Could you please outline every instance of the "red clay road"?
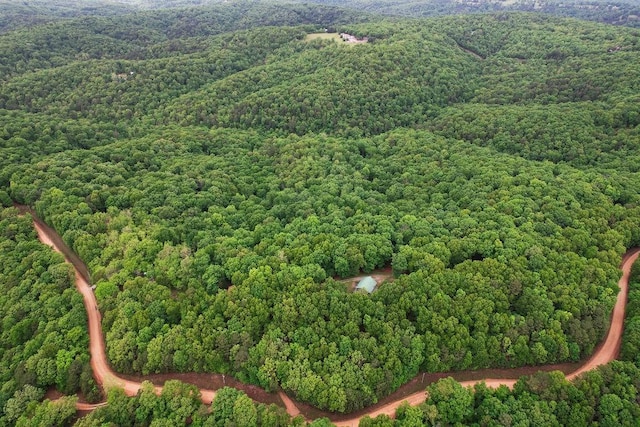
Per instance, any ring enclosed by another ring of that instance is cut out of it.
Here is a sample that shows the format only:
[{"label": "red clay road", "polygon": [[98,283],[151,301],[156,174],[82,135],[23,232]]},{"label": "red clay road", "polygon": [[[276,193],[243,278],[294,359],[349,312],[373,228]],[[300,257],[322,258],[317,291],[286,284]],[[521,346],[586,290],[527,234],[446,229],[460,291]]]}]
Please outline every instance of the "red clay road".
[{"label": "red clay road", "polygon": [[[613,311],[610,328],[603,345],[599,346],[598,350],[578,369],[565,377],[570,380],[585,372],[616,359],[619,353],[621,346],[630,271],[633,264],[640,254],[640,249],[635,249],[625,254],[621,267],[622,275],[618,283],[621,290],[618,295]],[[412,405],[416,405],[425,401],[426,392],[422,391],[410,395],[405,398],[388,404],[369,413],[370,417],[374,418],[379,415],[384,414],[394,417],[396,408],[405,400]],[[471,387],[480,382],[485,382],[488,387],[496,388],[504,384],[511,389],[518,379],[489,379],[466,381],[460,383],[465,387]],[[333,422],[338,426],[358,427],[360,418],[354,418],[348,420]]]},{"label": "red clay road", "polygon": [[[76,286],[82,295],[88,318],[90,343],[91,365],[97,382],[105,388],[116,387],[123,388],[126,394],[134,397],[142,387],[140,382],[124,379],[118,376],[111,368],[107,360],[103,335],[101,325],[101,317],[95,296],[89,284],[80,271],[77,265],[69,259],[56,242],[54,231],[44,227],[35,219],[34,224],[40,240],[65,256],[65,260],[71,264],[74,268],[76,279]],[[620,350],[623,328],[630,270],[633,263],[638,257],[640,253],[640,249],[634,249],[626,254],[621,265],[622,276],[618,284],[621,290],[619,294],[612,314],[611,325],[604,342],[586,363],[574,372],[566,376],[570,381],[582,373],[593,369],[616,359]],[[396,408],[405,400],[414,406],[425,401],[426,393],[421,391],[389,403],[366,414],[373,418],[382,413],[394,417]],[[518,379],[488,379],[460,382],[464,387],[471,386],[482,381],[489,387],[497,387],[501,385],[512,387]],[[286,407],[288,413],[292,416],[300,415],[300,411],[291,399],[285,393],[281,392],[279,394]],[[215,395],[215,390],[200,389],[203,403],[207,404],[211,403]],[[334,422],[339,426],[358,426],[360,417]],[[104,402],[97,404],[77,403],[78,410],[90,410],[107,404]],[[155,386],[156,392],[160,393],[163,387]]]}]

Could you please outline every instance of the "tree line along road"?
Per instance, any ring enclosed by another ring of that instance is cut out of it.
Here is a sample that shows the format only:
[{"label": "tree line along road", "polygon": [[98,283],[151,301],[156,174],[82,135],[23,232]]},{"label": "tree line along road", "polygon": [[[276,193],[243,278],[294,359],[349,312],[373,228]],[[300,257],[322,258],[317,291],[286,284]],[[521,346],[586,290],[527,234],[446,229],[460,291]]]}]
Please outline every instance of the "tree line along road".
[{"label": "tree line along road", "polygon": [[[83,297],[85,308],[87,312],[90,343],[91,364],[96,381],[105,388],[120,387],[130,396],[135,396],[141,388],[141,382],[122,378],[112,370],[106,357],[104,337],[101,326],[101,314],[98,308],[97,301],[90,285],[87,269],[82,262],[62,241],[59,235],[36,216],[34,212],[21,205],[20,210],[29,212],[34,217],[34,226],[41,242],[51,247],[64,256],[66,261],[74,267],[76,287]],[[566,376],[569,381],[581,374],[616,359],[620,351],[628,290],[628,284],[631,267],[640,254],[640,248],[635,248],[628,251],[622,259],[621,268],[622,275],[618,283],[620,290],[613,310],[610,327],[604,340],[591,357],[576,370]],[[380,403],[364,411],[360,411],[356,417],[328,415],[337,426],[357,426],[361,417],[366,416],[374,417],[384,414],[394,417],[396,409],[405,401],[415,405],[423,402],[427,394],[423,391],[419,391],[388,402]],[[484,381],[488,387],[497,387],[501,385],[512,387],[518,378],[485,378],[480,380],[460,381],[463,386],[471,386]],[[297,405],[284,393],[280,391],[279,395],[289,415],[294,417],[302,413]],[[209,405],[216,395],[215,390],[200,388],[202,402]],[[105,405],[106,402],[91,404],[78,402],[77,410],[87,411]],[[515,375],[523,369],[516,368],[511,370]],[[158,394],[162,391],[162,387],[156,385],[155,389]]]}]

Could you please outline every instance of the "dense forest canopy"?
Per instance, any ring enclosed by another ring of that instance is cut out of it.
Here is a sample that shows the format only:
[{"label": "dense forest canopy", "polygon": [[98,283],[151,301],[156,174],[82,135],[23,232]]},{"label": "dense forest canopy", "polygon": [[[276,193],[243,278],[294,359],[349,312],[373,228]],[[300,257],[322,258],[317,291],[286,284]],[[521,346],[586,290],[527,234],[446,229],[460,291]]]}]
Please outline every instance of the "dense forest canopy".
[{"label": "dense forest canopy", "polygon": [[32,0],[28,1],[0,0],[0,34],[25,27],[31,27],[58,20],[67,19],[83,16],[100,16],[119,15],[133,12],[135,9],[124,3],[113,3],[106,1],[94,1],[90,3],[80,0]]},{"label": "dense forest canopy", "polygon": [[[364,12],[380,15],[408,17],[426,17],[444,15],[465,14],[510,11],[526,11],[568,17],[572,17],[618,25],[636,27],[640,26],[640,5],[634,0],[617,0],[613,1],[597,0],[455,0],[309,0],[305,1],[285,0],[93,0],[89,3],[81,0],[28,0],[19,2],[11,0],[0,0],[0,34],[24,27],[33,27],[42,24],[81,17],[100,16],[123,16],[129,14],[153,11],[163,15],[169,9],[178,9],[180,14],[195,7],[199,9],[220,12],[220,7],[239,6],[276,5],[280,8],[289,8],[294,4],[303,4],[308,3],[336,8],[357,10],[360,15]],[[285,23],[273,21],[276,25]]]},{"label": "dense forest canopy", "polygon": [[[348,412],[373,404],[422,371],[433,372],[579,361],[590,354],[605,333],[616,294],[620,258],[627,248],[640,244],[639,218],[640,33],[634,29],[526,13],[505,13],[426,19],[390,19],[324,6],[235,3],[191,9],[172,9],[62,20],[0,34],[0,204],[29,204],[88,265],[100,307],[110,363],[121,373],[219,372],[271,390],[282,389],[302,401],[335,412]],[[64,323],[75,339],[54,343],[41,355],[31,341],[49,339],[46,321],[35,322],[27,312],[56,316],[65,303],[79,309],[60,260],[38,249],[27,219],[8,208],[3,213],[4,278],[0,421],[18,423],[17,410],[42,397],[43,388],[53,385],[63,392],[98,393],[87,372],[86,332],[77,330],[82,315]],[[191,393],[188,385],[174,384],[166,396],[130,401],[129,412],[98,411],[82,425],[94,425],[139,411],[142,426],[156,407]],[[388,267],[395,276],[370,295],[353,291],[342,279]],[[220,405],[245,407],[256,417],[287,418],[273,408],[247,404],[246,396],[229,392]],[[307,35],[328,30],[369,38],[357,45]],[[425,414],[442,413],[435,389]],[[53,308],[37,308],[41,283]],[[208,420],[198,404],[186,402],[190,412]],[[25,416],[42,417],[49,409],[31,407]],[[518,400],[534,386],[526,384],[513,392]],[[483,391],[486,400],[515,398]],[[612,366],[612,375],[638,368]],[[170,423],[170,413],[158,409],[158,417]],[[109,400],[127,400],[114,391]]]},{"label": "dense forest canopy", "polygon": [[445,0],[351,0],[347,1],[333,0],[310,0],[310,2],[319,4],[350,8],[387,15],[414,17],[423,17],[443,15],[481,13],[509,11],[527,11],[567,17],[573,17],[618,25],[636,27],[640,26],[640,5],[635,0],[619,0],[615,1],[597,0],[571,0],[567,1],[547,0],[460,0],[453,1]]},{"label": "dense forest canopy", "polygon": [[[37,407],[37,402],[41,400],[48,388],[52,386],[65,393],[72,394],[82,391],[90,399],[100,399],[100,393],[93,379],[89,361],[86,316],[81,296],[76,292],[72,282],[73,274],[70,266],[64,262],[62,257],[37,241],[30,217],[18,215],[18,211],[12,208],[0,208],[0,287],[0,305],[2,309],[2,329],[0,333],[0,408],[0,425],[19,423],[27,424],[29,419],[44,409]],[[75,414],[75,399],[69,397],[46,409],[49,416],[61,425]]]},{"label": "dense forest canopy", "polygon": [[[44,30],[50,37],[55,35],[48,25],[56,28],[69,26],[80,33],[103,34],[108,37],[123,38],[143,44],[149,41],[148,37],[160,37],[181,38],[197,35],[209,35],[236,29],[272,25],[276,26],[307,23],[332,24],[343,22],[360,22],[368,17],[368,13],[341,8],[309,5],[304,2],[252,1],[202,1],[203,7],[191,8],[197,0],[156,1],[156,0],[125,2],[99,0],[89,3],[79,0],[31,0],[23,2],[14,2],[10,0],[0,0],[0,33],[25,35],[34,32],[36,37]],[[117,29],[116,34],[110,31]]]}]

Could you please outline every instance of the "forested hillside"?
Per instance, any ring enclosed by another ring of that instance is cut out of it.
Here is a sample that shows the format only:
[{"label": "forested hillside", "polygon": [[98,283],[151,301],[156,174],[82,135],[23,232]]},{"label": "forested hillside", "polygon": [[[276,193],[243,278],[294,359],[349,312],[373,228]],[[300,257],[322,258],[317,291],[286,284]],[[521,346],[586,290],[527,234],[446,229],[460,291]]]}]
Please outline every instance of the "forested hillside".
[{"label": "forested hillside", "polygon": [[571,0],[567,1],[553,0],[463,0],[452,1],[444,0],[351,0],[347,2],[338,0],[311,0],[312,3],[350,8],[387,15],[413,17],[425,17],[442,15],[465,14],[511,11],[526,11],[566,17],[572,17],[617,25],[636,27],[640,26],[640,5],[633,0],[618,0],[614,1],[596,0]]},{"label": "forested hillside", "polygon": [[639,323],[640,319],[640,263],[636,260],[631,271],[627,312],[620,359],[583,375],[572,382],[567,381],[560,372],[542,372],[523,377],[514,385],[513,390],[503,387],[493,390],[482,384],[466,389],[449,377],[427,387],[429,397],[424,404],[414,407],[403,405],[399,407],[394,421],[387,416],[361,419],[360,427],[378,426],[383,427],[420,425],[446,425],[457,423],[464,425],[531,425],[545,425],[568,426],[582,425],[605,426],[634,426],[640,417],[640,407],[638,400],[640,385],[640,372],[638,368],[638,350],[640,343]]},{"label": "forested hillside", "polygon": [[[228,2],[219,0],[94,0],[89,3],[79,0],[31,0],[20,2],[9,0],[0,0],[0,34],[25,28],[17,34],[28,34],[32,31],[38,36],[42,27],[50,37],[55,35],[46,24],[52,24],[53,28],[65,28],[64,33],[71,31],[102,34],[109,37],[124,38],[131,42],[146,43],[149,37],[157,37],[160,33],[170,37],[183,37],[215,34],[221,31],[267,25],[284,25],[310,23],[329,24],[337,22],[361,22],[368,13],[349,11],[334,7],[308,6],[301,2],[253,1]],[[197,5],[207,7],[193,8]],[[74,41],[67,38],[66,43]],[[322,23],[318,18],[326,19]],[[117,28],[117,32],[110,32]]]},{"label": "forested hillside", "polygon": [[[633,29],[530,14],[499,14],[419,20],[387,20],[324,7],[234,3],[211,9],[170,10],[57,22],[0,35],[0,201],[30,205],[88,265],[103,318],[108,356],[114,369],[125,374],[217,371],[335,412],[349,412],[374,404],[422,371],[431,372],[576,362],[590,355],[607,330],[618,287],[620,257],[627,248],[640,244],[639,143],[640,33]],[[77,378],[87,355],[77,350],[73,372],[60,368],[41,379],[40,370],[19,363],[32,355],[19,346],[39,330],[34,323],[22,323],[6,309],[16,303],[3,299],[8,348],[16,348],[15,362],[2,365],[3,382],[27,369],[23,383],[11,383],[0,397],[0,414],[13,423],[6,402],[27,385],[50,386],[71,393],[83,385]],[[387,267],[394,276],[371,294],[354,292],[343,279]],[[307,35],[327,29],[369,38],[367,43],[353,44]],[[8,225],[0,230],[23,229],[28,222],[7,209]],[[273,408],[253,406],[256,417],[281,417]],[[5,255],[19,264],[22,253],[9,241]],[[109,409],[103,409],[84,425],[110,420]],[[188,386],[174,385],[174,396],[190,395]],[[137,405],[171,405],[141,400]],[[247,399],[230,394],[230,402]]]},{"label": "forested hillside", "polygon": [[86,316],[81,296],[77,294],[72,283],[72,271],[62,258],[36,240],[30,217],[19,217],[18,211],[12,208],[0,207],[0,305],[2,309],[2,326],[0,336],[0,425],[27,424],[31,417],[45,417],[60,426],[75,415],[75,398],[67,398],[49,406],[36,407],[48,388],[54,386],[62,392],[70,395],[81,391],[90,399],[100,399],[100,393],[93,379],[89,362]]},{"label": "forested hillside", "polygon": [[89,3],[76,0],[33,0],[20,2],[9,0],[0,0],[0,34],[21,28],[35,26],[49,22],[83,16],[100,16],[119,15],[133,12],[135,9],[123,3],[118,3],[107,1],[93,1]]}]

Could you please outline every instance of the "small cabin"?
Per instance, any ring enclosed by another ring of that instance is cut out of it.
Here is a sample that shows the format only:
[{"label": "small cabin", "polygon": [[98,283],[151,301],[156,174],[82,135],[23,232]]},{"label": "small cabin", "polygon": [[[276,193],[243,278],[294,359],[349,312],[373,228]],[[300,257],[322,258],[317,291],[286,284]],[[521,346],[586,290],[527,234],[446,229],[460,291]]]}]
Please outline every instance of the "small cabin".
[{"label": "small cabin", "polygon": [[340,33],[339,36],[342,40],[348,43],[365,43],[369,42],[367,37],[359,38],[353,35],[346,33]]},{"label": "small cabin", "polygon": [[356,291],[362,289],[366,290],[369,294],[373,292],[376,288],[377,284],[376,280],[372,277],[370,276],[366,276],[368,277],[365,277],[357,284],[355,289]]}]

